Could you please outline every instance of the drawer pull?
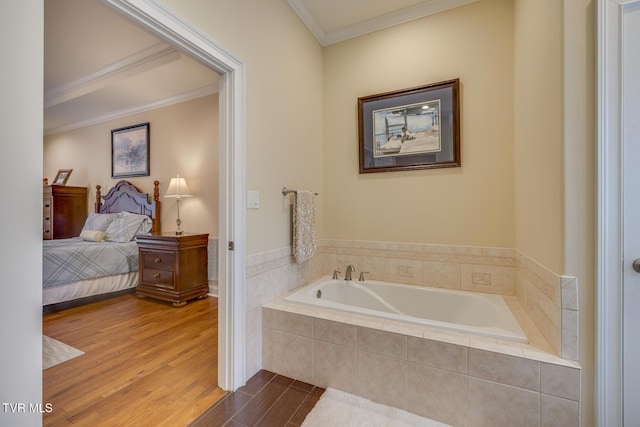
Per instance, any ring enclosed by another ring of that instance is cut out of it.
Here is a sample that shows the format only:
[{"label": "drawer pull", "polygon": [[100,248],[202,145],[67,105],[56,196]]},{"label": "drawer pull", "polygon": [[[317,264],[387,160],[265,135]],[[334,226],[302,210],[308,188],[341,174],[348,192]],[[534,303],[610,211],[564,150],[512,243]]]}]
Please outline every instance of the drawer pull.
[{"label": "drawer pull", "polygon": [[159,257],[157,257],[154,259],[154,263],[156,264],[160,264],[162,261],[163,260]]},{"label": "drawer pull", "polygon": [[161,275],[160,273],[155,273],[153,277],[155,278],[153,279],[158,279],[162,276]]}]

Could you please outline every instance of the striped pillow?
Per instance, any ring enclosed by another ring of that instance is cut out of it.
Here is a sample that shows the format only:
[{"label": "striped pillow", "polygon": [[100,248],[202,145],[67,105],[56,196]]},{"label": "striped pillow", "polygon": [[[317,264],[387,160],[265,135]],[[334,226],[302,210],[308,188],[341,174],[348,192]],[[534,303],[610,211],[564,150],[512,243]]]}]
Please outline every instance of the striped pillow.
[{"label": "striped pillow", "polygon": [[83,230],[105,231],[111,223],[116,218],[117,214],[115,213],[110,213],[102,214],[91,212],[88,216],[83,227]]},{"label": "striped pillow", "polygon": [[150,218],[146,215],[134,214],[124,212],[122,213],[118,213],[116,217],[106,229],[106,240],[113,242],[128,242],[134,239],[136,234],[147,233],[151,230],[152,222]]}]

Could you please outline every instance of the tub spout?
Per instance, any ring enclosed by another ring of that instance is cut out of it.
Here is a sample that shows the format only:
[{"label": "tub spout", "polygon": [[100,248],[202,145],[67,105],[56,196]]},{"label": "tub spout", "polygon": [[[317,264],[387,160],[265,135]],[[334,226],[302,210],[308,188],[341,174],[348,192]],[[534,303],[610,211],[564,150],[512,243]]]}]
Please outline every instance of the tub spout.
[{"label": "tub spout", "polygon": [[352,279],[352,272],[355,272],[355,267],[354,269],[353,265],[348,265],[346,269],[345,278],[344,280],[347,281],[351,281]]}]

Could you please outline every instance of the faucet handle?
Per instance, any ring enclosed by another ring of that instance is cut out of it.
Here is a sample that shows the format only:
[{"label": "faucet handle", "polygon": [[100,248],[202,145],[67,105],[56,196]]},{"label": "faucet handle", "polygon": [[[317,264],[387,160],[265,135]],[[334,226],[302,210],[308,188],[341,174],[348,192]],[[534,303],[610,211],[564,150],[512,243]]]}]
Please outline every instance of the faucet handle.
[{"label": "faucet handle", "polygon": [[365,276],[365,274],[369,274],[369,272],[367,271],[361,271],[359,277],[358,281],[364,282],[365,280],[364,274]]},{"label": "faucet handle", "polygon": [[342,273],[341,272],[337,270],[334,270],[333,274],[332,279],[337,280],[339,279],[338,274]]}]

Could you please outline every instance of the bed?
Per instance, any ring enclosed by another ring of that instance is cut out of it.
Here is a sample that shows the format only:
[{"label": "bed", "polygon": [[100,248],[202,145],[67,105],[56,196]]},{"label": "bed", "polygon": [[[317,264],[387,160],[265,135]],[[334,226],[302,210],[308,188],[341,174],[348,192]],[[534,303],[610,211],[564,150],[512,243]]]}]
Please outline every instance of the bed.
[{"label": "bed", "polygon": [[138,282],[138,250],[134,235],[152,232],[160,232],[160,216],[159,181],[154,181],[153,197],[150,202],[148,194],[143,193],[128,181],[121,180],[102,197],[100,185],[96,186],[96,199],[94,212],[89,214],[80,236],[67,239],[43,240],[43,311],[48,312],[60,310],[128,292],[134,292]]}]

